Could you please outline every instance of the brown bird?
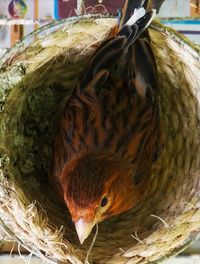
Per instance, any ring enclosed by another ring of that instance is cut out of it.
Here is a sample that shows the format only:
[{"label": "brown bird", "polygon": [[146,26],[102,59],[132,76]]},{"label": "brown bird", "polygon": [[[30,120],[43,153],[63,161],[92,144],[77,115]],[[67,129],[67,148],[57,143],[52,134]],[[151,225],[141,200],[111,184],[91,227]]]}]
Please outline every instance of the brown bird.
[{"label": "brown bird", "polygon": [[77,231],[78,236],[81,243],[87,238],[95,224],[109,217],[123,213],[138,204],[143,198],[153,162],[155,161],[159,131],[158,116],[158,87],[156,66],[151,47],[149,35],[146,29],[151,22],[155,14],[154,10],[146,11],[147,1],[127,1],[124,15],[122,19],[122,26],[120,26],[116,35],[105,40],[90,59],[80,77],[80,82],[67,102],[60,120],[60,126],[55,141],[51,177],[51,181],[60,186],[61,196],[64,200],[70,212]]}]

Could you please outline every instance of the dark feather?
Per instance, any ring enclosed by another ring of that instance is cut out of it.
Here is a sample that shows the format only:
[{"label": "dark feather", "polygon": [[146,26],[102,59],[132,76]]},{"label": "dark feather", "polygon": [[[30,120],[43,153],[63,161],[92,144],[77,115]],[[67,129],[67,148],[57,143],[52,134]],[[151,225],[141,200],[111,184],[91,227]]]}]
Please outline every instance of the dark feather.
[{"label": "dark feather", "polygon": [[137,9],[141,7],[144,7],[146,9],[148,4],[148,0],[126,0],[124,8],[124,12],[125,12],[124,16],[122,18],[121,25],[125,25],[126,23],[132,15],[133,14],[135,9]]},{"label": "dark feather", "polygon": [[[121,157],[131,164],[133,164],[133,178],[136,185],[149,176],[152,163],[155,157],[158,138],[158,86],[156,66],[148,35],[144,30],[151,19],[154,12],[150,11],[132,26],[125,25],[116,36],[104,42],[92,57],[83,72],[80,79],[80,85],[78,86],[65,107],[63,116],[60,125],[60,131],[56,137],[54,155],[54,176],[58,178],[60,177],[63,167],[76,157],[90,153],[100,153],[104,152],[110,155]],[[138,1],[137,7],[145,3],[143,1]],[[99,190],[92,190],[95,192],[99,193]],[[94,177],[92,174],[87,177]],[[84,165],[81,170],[84,171]]]}]

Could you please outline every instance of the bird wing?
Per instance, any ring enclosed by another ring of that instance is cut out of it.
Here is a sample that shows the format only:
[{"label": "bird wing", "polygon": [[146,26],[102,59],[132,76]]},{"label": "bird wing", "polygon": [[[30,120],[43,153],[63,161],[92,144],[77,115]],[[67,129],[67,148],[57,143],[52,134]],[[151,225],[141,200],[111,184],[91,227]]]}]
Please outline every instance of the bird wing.
[{"label": "bird wing", "polygon": [[143,164],[137,161],[136,176],[135,181],[139,183],[141,176],[150,168],[155,151],[154,147],[157,136],[156,130],[157,110],[157,77],[155,61],[150,45],[149,37],[145,30],[150,23],[154,15],[153,9],[147,12],[142,8],[135,11],[134,15],[121,29],[116,36],[107,40],[99,47],[86,66],[81,76],[79,85],[74,91],[63,112],[60,124],[60,129],[55,141],[54,150],[53,174],[58,178],[61,173],[64,164],[83,152],[92,151],[103,151],[120,155],[126,157],[130,162],[134,162],[138,159],[143,159]]}]

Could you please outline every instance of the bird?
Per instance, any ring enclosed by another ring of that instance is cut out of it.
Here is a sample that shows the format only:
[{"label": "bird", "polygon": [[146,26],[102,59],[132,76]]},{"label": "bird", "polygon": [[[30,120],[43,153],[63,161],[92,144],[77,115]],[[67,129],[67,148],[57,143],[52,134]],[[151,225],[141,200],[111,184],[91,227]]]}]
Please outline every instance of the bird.
[{"label": "bird", "polygon": [[51,169],[49,175],[50,180],[56,189],[60,198],[65,204],[69,211],[81,244],[87,239],[95,225],[109,218],[126,212],[134,207],[144,199],[145,192],[151,173],[151,168],[156,159],[158,151],[159,127],[159,86],[156,62],[151,47],[151,40],[147,29],[156,14],[154,9],[146,9],[148,1],[140,1],[126,0],[121,21],[115,34],[102,42],[88,61],[80,74],[79,81],[63,108],[53,146],[53,152]]}]

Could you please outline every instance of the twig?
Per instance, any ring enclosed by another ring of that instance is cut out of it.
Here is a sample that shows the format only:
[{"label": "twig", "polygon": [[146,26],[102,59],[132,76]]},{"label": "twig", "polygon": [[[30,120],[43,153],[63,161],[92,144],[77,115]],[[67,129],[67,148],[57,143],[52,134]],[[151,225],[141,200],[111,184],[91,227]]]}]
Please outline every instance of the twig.
[{"label": "twig", "polygon": [[77,15],[83,15],[84,13],[84,0],[77,0],[77,6],[76,11]]},{"label": "twig", "polygon": [[89,261],[88,260],[91,252],[96,240],[98,233],[98,224],[96,224],[96,231],[93,239],[89,248],[85,259],[84,264],[89,264]]}]

